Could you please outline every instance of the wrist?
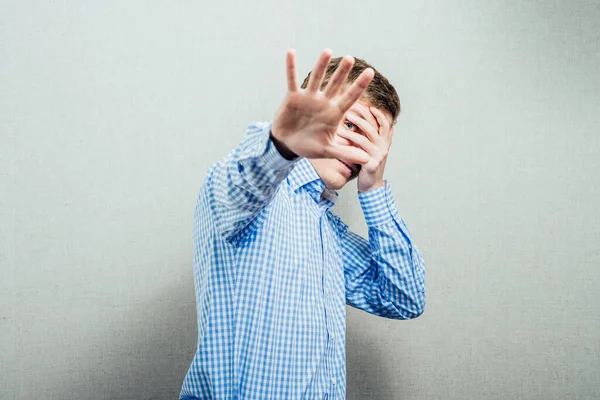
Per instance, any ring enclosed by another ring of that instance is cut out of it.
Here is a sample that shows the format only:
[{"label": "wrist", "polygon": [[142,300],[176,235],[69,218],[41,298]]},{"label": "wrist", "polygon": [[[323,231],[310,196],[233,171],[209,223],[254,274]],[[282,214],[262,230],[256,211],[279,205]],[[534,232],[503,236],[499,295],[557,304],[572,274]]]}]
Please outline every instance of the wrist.
[{"label": "wrist", "polygon": [[293,160],[299,157],[298,156],[298,155],[293,152],[280,140],[276,138],[272,131],[270,133],[270,139],[281,156],[288,160]]},{"label": "wrist", "polygon": [[363,187],[358,186],[358,192],[365,192],[386,186],[384,180],[380,180],[370,185]]}]

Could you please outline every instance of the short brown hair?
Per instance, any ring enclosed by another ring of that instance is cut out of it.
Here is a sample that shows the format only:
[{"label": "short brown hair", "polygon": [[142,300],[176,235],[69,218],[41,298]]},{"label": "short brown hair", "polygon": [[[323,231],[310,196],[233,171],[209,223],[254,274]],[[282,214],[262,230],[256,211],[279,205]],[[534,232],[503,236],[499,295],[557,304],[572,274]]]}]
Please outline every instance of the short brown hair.
[{"label": "short brown hair", "polygon": [[[354,82],[362,72],[367,68],[372,68],[375,74],[364,95],[371,105],[388,112],[392,117],[393,124],[395,123],[401,108],[399,97],[395,89],[384,76],[380,73],[372,66],[362,59],[354,57],[355,62],[346,80],[347,84]],[[321,88],[322,89],[326,86],[334,72],[339,66],[342,57],[332,58],[327,67]],[[301,87],[306,89],[310,76],[310,72],[302,84]]]}]

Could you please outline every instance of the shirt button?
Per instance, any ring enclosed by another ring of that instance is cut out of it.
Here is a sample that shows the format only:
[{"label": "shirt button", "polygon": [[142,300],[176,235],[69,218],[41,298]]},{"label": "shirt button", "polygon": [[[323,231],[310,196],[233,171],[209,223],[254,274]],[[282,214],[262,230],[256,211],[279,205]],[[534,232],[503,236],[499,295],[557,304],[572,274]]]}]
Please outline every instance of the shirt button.
[{"label": "shirt button", "polygon": [[337,383],[335,378],[334,379],[333,377],[332,382],[335,387],[336,383]]}]

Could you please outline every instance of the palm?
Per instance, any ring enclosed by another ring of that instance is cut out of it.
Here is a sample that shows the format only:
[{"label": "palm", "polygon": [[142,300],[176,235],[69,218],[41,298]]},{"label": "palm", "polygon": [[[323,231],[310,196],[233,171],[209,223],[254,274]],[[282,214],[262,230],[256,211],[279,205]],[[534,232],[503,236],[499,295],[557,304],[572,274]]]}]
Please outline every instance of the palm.
[{"label": "palm", "polygon": [[[304,131],[305,135],[309,136],[316,133],[322,133],[333,134],[343,115],[343,114],[333,102],[319,93],[314,96],[309,96],[304,93],[298,92],[289,92],[284,100],[281,124],[291,131]],[[306,129],[317,130],[317,132],[311,132]]]}]

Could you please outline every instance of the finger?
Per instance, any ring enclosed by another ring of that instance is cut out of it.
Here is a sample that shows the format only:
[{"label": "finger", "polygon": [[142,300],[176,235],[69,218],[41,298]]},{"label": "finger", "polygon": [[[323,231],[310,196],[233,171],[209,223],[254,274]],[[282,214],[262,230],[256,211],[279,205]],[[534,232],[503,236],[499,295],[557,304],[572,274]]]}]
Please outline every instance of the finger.
[{"label": "finger", "polygon": [[370,160],[370,156],[364,150],[354,146],[334,144],[329,145],[327,153],[327,157],[334,158],[345,161],[352,164],[366,164]]},{"label": "finger", "polygon": [[372,113],[369,108],[365,106],[359,102],[356,102],[350,109],[351,112],[357,113],[369,122],[375,129],[379,133],[380,124],[378,122],[376,118]]},{"label": "finger", "polygon": [[377,153],[378,149],[369,139],[355,132],[350,131],[343,129],[338,129],[337,134],[341,137],[346,139],[359,146],[366,151],[369,155],[373,156]]},{"label": "finger", "polygon": [[289,49],[286,56],[286,67],[287,81],[288,91],[293,92],[298,90],[297,78],[296,67],[296,53],[294,49]]},{"label": "finger", "polygon": [[311,71],[309,81],[307,86],[307,90],[312,93],[319,91],[326,69],[332,56],[332,53],[330,49],[325,49],[321,54],[313,70]]},{"label": "finger", "polygon": [[372,114],[376,117],[380,127],[380,133],[384,138],[389,139],[391,136],[391,124],[389,120],[384,114],[383,112],[378,109],[374,107],[370,107],[370,110]]},{"label": "finger", "polygon": [[374,76],[374,71],[370,68],[366,68],[348,89],[344,93],[341,97],[338,102],[340,108],[344,113],[360,98],[367,88]]},{"label": "finger", "polygon": [[324,95],[328,98],[332,98],[336,96],[342,86],[345,82],[351,69],[354,64],[354,58],[351,56],[344,56],[330,80],[324,91]]},{"label": "finger", "polygon": [[365,133],[370,141],[376,144],[380,143],[381,137],[380,138],[376,126],[377,126],[377,122],[373,125],[364,119],[357,115],[352,112],[348,112],[346,115],[346,119],[357,126],[361,131]]}]

